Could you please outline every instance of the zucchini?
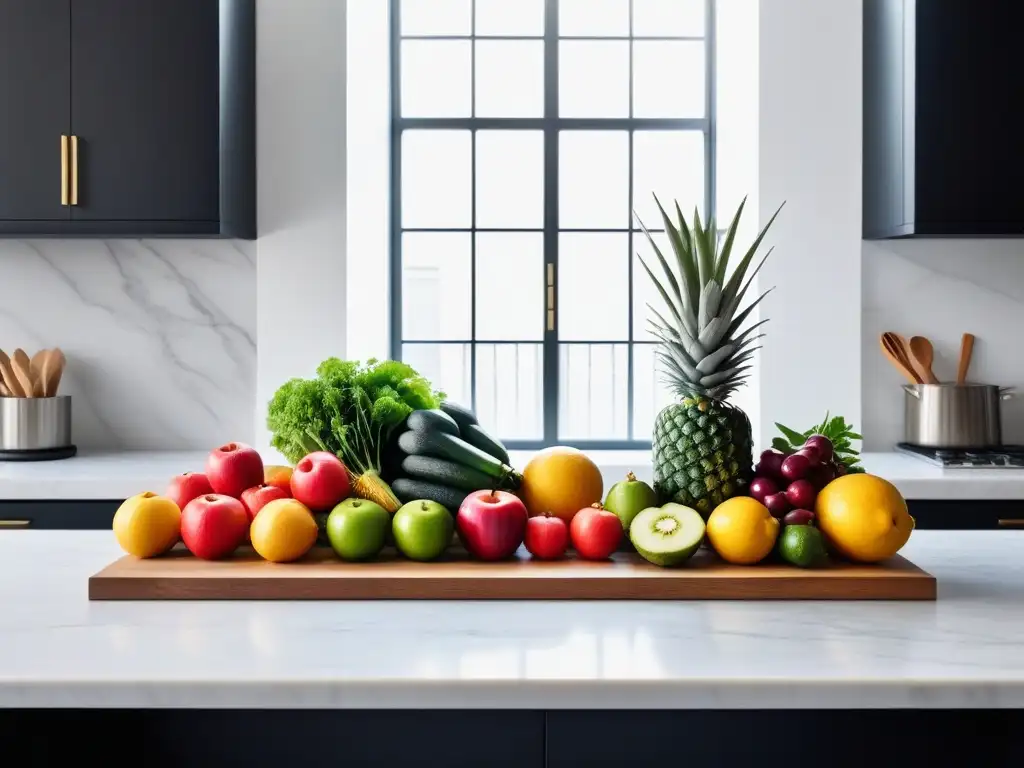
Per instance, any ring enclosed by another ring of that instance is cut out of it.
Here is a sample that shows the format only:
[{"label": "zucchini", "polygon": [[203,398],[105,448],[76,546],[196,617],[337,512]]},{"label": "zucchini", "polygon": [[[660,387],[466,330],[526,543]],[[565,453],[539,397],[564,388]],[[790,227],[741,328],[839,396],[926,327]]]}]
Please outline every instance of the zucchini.
[{"label": "zucchini", "polygon": [[501,481],[470,467],[463,466],[450,460],[430,456],[410,455],[402,461],[401,468],[404,474],[413,478],[468,491],[487,489],[494,489]]},{"label": "zucchini", "polygon": [[501,442],[489,434],[480,425],[476,424],[460,429],[461,437],[468,443],[482,450],[486,453],[496,458],[506,465],[511,465],[509,455]]},{"label": "zucchini", "polygon": [[399,446],[406,455],[429,456],[448,459],[465,467],[469,467],[495,478],[501,478],[514,472],[512,469],[497,459],[457,437],[440,432],[422,432],[413,430],[406,432],[399,437]]},{"label": "zucchini", "polygon": [[392,489],[403,503],[424,499],[437,502],[443,506],[454,516],[469,492],[422,480],[407,478],[399,478],[392,483]]},{"label": "zucchini", "polygon": [[460,433],[459,425],[448,415],[440,410],[434,409],[430,410],[418,410],[413,412],[407,417],[406,424],[408,429],[418,431],[434,431],[444,433],[458,437]]},{"label": "zucchini", "polygon": [[440,405],[440,410],[453,419],[459,427],[460,431],[466,427],[478,424],[477,418],[472,411],[451,401],[445,400]]}]

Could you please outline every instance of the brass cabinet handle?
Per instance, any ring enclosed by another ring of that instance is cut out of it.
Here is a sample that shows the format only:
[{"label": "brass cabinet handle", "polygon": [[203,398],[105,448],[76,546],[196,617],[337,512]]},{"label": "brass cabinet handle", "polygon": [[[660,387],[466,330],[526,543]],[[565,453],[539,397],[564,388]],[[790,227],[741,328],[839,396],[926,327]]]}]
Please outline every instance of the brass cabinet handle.
[{"label": "brass cabinet handle", "polygon": [[8,519],[6,520],[0,520],[0,529],[12,529],[27,528],[31,526],[31,520]]},{"label": "brass cabinet handle", "polygon": [[71,135],[71,164],[70,187],[70,206],[78,206],[79,157],[78,148],[78,139],[77,135]]},{"label": "brass cabinet handle", "polygon": [[554,273],[554,264],[549,262],[546,266],[546,317],[547,319],[546,328],[549,332],[554,331],[555,323],[555,296]]},{"label": "brass cabinet handle", "polygon": [[69,159],[68,136],[61,134],[61,206],[69,206],[68,191],[68,175]]},{"label": "brass cabinet handle", "polygon": [[997,519],[998,526],[1003,527],[1024,527],[1024,519]]}]

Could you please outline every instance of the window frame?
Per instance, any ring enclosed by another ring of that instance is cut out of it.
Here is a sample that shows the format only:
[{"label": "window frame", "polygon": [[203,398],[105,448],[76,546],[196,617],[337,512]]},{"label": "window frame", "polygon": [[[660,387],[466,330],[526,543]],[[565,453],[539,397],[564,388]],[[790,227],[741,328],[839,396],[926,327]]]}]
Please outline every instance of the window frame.
[{"label": "window frame", "polygon": [[[476,0],[470,0],[471,25],[469,35],[401,35],[401,0],[389,0],[390,169],[389,222],[390,322],[389,345],[392,358],[401,359],[403,344],[464,344],[470,348],[470,408],[477,411],[477,345],[538,342],[476,340],[476,232],[497,231],[533,232],[543,234],[544,272],[553,275],[553,290],[557,293],[560,232],[626,234],[628,245],[628,335],[626,340],[559,341],[557,305],[551,322],[546,308],[542,343],[542,439],[503,441],[509,449],[537,449],[557,444],[592,450],[625,450],[650,449],[651,439],[634,439],[634,351],[637,345],[653,345],[657,342],[634,339],[634,259],[638,234],[631,210],[629,228],[595,229],[559,229],[559,137],[562,130],[625,131],[628,137],[628,200],[633,202],[634,142],[636,130],[700,131],[704,138],[704,213],[706,221],[715,215],[716,184],[716,63],[715,0],[703,0],[705,19],[704,36],[633,36],[633,0],[629,0],[629,36],[559,36],[558,0],[544,0],[545,22],[543,36],[476,36],[475,20]],[[454,232],[470,234],[471,289],[470,339],[403,340],[402,311],[402,232]],[[401,194],[401,145],[404,130],[465,130],[471,132],[471,226],[460,228],[406,228],[402,226]],[[543,132],[544,221],[542,229],[502,228],[498,230],[476,227],[476,132],[480,130],[530,130]],[[572,440],[558,438],[560,370],[559,351],[560,344],[619,345],[627,346],[627,439]],[[635,41],[704,41],[705,111],[701,118],[638,118],[633,116],[633,87],[634,45]],[[630,53],[629,116],[618,118],[564,118],[559,116],[559,40],[627,41]],[[463,40],[471,42],[470,77],[471,108],[469,117],[403,117],[401,113],[401,42],[408,39]],[[544,113],[542,117],[475,117],[476,40],[542,40],[544,53]],[[545,290],[552,290],[545,274]]]}]

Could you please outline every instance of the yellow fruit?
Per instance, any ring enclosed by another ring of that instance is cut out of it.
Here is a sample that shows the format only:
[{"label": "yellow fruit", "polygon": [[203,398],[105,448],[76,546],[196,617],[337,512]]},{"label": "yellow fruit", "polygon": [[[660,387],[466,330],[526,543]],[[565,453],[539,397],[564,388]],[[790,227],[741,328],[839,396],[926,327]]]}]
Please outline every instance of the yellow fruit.
[{"label": "yellow fruit", "polygon": [[128,498],[120,506],[113,517],[113,531],[120,546],[128,553],[140,558],[148,558],[163,554],[172,548],[180,538],[180,510],[176,503],[169,498],[148,491]]},{"label": "yellow fruit", "polygon": [[883,479],[869,474],[849,474],[831,482],[818,494],[815,510],[819,528],[833,546],[845,557],[862,562],[873,563],[890,557],[897,553],[908,540],[914,527],[914,520],[910,515],[905,501],[895,486]]},{"label": "yellow fruit", "polygon": [[603,493],[603,480],[597,465],[582,452],[572,447],[555,446],[540,451],[534,455],[523,470],[523,480],[520,494],[531,516],[541,515],[548,512],[569,522],[579,510],[601,501]]},{"label": "yellow fruit", "polygon": [[746,565],[758,563],[771,552],[780,530],[780,524],[763,504],[750,497],[733,497],[715,508],[707,521],[706,534],[715,551],[727,562]]},{"label": "yellow fruit", "polygon": [[300,558],[310,550],[316,541],[318,532],[317,524],[309,508],[300,502],[293,499],[277,499],[266,504],[258,513],[251,524],[250,533],[252,545],[258,554],[266,560],[274,562],[289,562]]}]

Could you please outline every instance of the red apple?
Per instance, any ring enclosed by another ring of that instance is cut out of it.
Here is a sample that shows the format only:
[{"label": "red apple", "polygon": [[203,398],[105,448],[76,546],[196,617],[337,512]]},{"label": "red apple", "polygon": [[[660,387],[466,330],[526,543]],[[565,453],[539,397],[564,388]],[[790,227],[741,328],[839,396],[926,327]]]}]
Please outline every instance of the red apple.
[{"label": "red apple", "polygon": [[264,483],[264,471],[261,457],[255,449],[242,443],[231,442],[213,450],[209,455],[206,462],[206,474],[215,493],[229,496],[239,499],[243,490]]},{"label": "red apple", "polygon": [[469,553],[482,560],[499,560],[511,557],[523,542],[527,528],[528,512],[522,500],[509,492],[481,490],[470,493],[461,504],[456,517],[456,527],[463,543]]},{"label": "red apple", "polygon": [[273,500],[291,498],[288,490],[272,485],[262,484],[245,490],[241,495],[241,501],[247,512],[250,522],[254,519],[259,511],[268,503]]},{"label": "red apple", "polygon": [[247,538],[250,521],[242,502],[236,498],[219,494],[207,494],[192,500],[181,513],[181,537],[186,546],[195,556],[210,560],[222,558],[232,553]]},{"label": "red apple", "polygon": [[527,549],[533,557],[547,560],[560,558],[564,555],[569,543],[569,530],[564,520],[549,513],[545,513],[538,516],[530,517],[526,524],[524,542]]},{"label": "red apple", "polygon": [[580,510],[572,519],[570,530],[573,545],[579,555],[584,559],[597,560],[607,559],[617,548],[623,536],[623,527],[617,515],[605,509],[599,504],[594,505]]},{"label": "red apple", "polygon": [[327,512],[350,495],[350,482],[347,469],[342,461],[332,453],[320,451],[309,454],[299,461],[292,474],[290,484],[291,495],[315,512]]},{"label": "red apple", "polygon": [[196,497],[214,492],[209,480],[204,473],[185,472],[172,478],[167,490],[164,495],[173,500],[181,510]]}]

